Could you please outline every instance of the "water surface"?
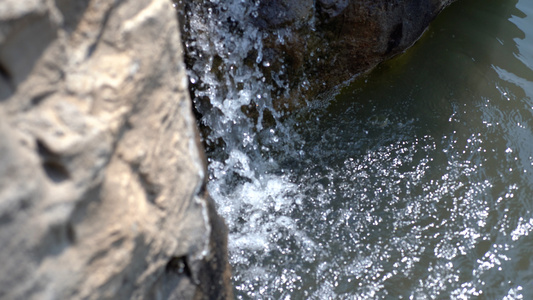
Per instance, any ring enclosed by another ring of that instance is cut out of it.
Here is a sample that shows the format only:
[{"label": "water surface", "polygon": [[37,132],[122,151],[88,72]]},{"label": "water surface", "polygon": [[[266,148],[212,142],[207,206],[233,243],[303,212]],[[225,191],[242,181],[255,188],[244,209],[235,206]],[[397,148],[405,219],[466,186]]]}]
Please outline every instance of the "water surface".
[{"label": "water surface", "polygon": [[532,3],[494,1],[463,1],[451,7],[434,23],[424,37],[413,49],[360,78],[342,91],[329,105],[303,113],[298,120],[305,158],[291,168],[291,179],[304,194],[303,204],[296,209],[295,223],[314,240],[313,261],[305,265],[306,258],[294,258],[294,268],[305,266],[301,281],[310,280],[308,293],[296,289],[295,298],[306,296],[340,298],[470,298],[477,295],[487,299],[516,298],[533,299],[533,269],[531,265],[533,242],[530,233],[533,227],[533,132],[532,128],[533,98],[533,40]]},{"label": "water surface", "polygon": [[[443,12],[414,47],[325,99],[310,99],[308,108],[286,115],[270,111],[275,121],[270,128],[241,115],[241,105],[259,104],[267,110],[270,104],[259,68],[242,67],[223,83],[215,81],[210,73],[203,73],[205,85],[197,90],[197,97],[209,96],[213,109],[204,115],[203,124],[211,128],[209,155],[211,180],[208,187],[230,229],[230,252],[237,297],[241,299],[471,299],[533,299],[533,1],[460,0]],[[235,37],[241,44],[257,50],[263,46],[253,38],[261,33],[248,28],[243,35]],[[221,44],[216,55],[238,61]],[[250,12],[235,4],[235,9],[243,16]],[[240,90],[230,90],[234,82],[243,82]]]}]

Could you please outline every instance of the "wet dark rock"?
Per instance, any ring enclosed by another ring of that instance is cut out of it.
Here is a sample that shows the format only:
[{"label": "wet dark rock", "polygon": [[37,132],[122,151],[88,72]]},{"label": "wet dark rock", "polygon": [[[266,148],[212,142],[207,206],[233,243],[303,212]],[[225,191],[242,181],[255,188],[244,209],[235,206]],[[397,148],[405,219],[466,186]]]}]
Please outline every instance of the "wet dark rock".
[{"label": "wet dark rock", "polygon": [[[291,84],[291,97],[281,97],[280,102],[287,102],[286,98],[294,99],[311,98],[371,69],[381,62],[407,49],[419,38],[431,22],[443,8],[454,0],[374,0],[370,1],[354,0],[318,0],[311,11],[305,10],[308,14],[290,23],[285,17],[281,23],[283,28],[292,30],[291,36],[282,43],[273,36],[267,36],[265,40],[266,50],[271,59],[277,58],[283,61],[288,72],[287,80]],[[260,6],[259,14],[261,19],[274,20],[278,17],[270,8],[264,9]],[[275,21],[270,21],[271,26],[266,29],[273,33],[281,28]],[[310,20],[303,27],[300,19]],[[301,0],[293,4],[302,6]],[[308,8],[308,3],[302,5]]]},{"label": "wet dark rock", "polygon": [[[257,28],[259,32],[257,39],[261,39],[262,47],[259,51],[256,46],[241,58],[245,67],[254,70],[253,64],[260,62],[269,62],[265,65],[257,64],[264,75],[266,83],[272,87],[271,91],[276,107],[283,109],[301,105],[304,99],[311,99],[371,69],[381,62],[409,48],[422,34],[439,12],[455,0],[290,0],[252,1],[246,2],[250,13],[240,18],[227,11],[229,1],[200,2],[188,0],[174,0],[177,5],[179,14],[182,18],[182,33],[186,42],[186,62],[193,75],[202,73],[203,66],[213,64],[206,58],[218,51],[216,47],[226,47],[224,63],[232,62],[237,47],[224,40],[215,47],[221,37],[213,32],[205,32],[196,25],[189,26],[190,19],[202,20],[203,25],[218,22],[212,30],[227,28],[225,40],[229,33],[240,38],[249,26]],[[231,66],[218,64],[211,70],[216,73],[221,69],[221,75],[229,71]],[[206,86],[201,83],[202,75],[197,75],[195,88],[201,90]],[[196,98],[197,106],[207,107],[209,100]],[[212,45],[208,46],[206,42],[202,45],[203,49],[199,49],[197,40],[209,40]],[[219,61],[220,57],[215,55],[212,61]],[[255,43],[249,39],[246,43]]]},{"label": "wet dark rock", "polygon": [[314,9],[313,1],[303,0],[274,0],[270,1],[264,1],[260,2],[257,16],[255,24],[264,28],[278,28],[286,26],[300,26],[309,21],[313,14]]}]

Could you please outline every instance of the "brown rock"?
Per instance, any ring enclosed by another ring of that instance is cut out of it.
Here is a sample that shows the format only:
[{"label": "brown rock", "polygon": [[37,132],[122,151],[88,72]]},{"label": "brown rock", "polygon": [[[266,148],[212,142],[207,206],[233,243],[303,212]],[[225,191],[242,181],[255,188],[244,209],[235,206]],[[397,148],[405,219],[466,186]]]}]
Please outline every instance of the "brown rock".
[{"label": "brown rock", "polygon": [[204,191],[205,163],[197,142],[198,134],[189,99],[176,18],[170,0],[76,1],[3,0],[0,10],[0,234],[2,273],[0,277],[0,299],[223,299],[232,297],[226,245],[226,229],[223,221],[216,213],[213,202]]},{"label": "brown rock", "polygon": [[[304,19],[313,21],[304,26],[298,23],[285,22],[287,28],[292,27],[292,35],[281,43],[273,34],[265,37],[265,58],[271,61],[282,60],[284,64],[283,69],[288,71],[287,79],[291,89],[290,99],[309,99],[329,90],[361,73],[368,71],[381,62],[409,48],[422,34],[430,23],[444,7],[450,4],[453,0],[332,0],[318,0],[310,15]],[[259,19],[275,19],[276,15],[269,10],[259,9]],[[279,30],[279,26],[266,27],[272,31]],[[287,102],[286,96],[278,101]],[[283,71],[279,65],[277,72]]]},{"label": "brown rock", "polygon": [[[226,76],[238,68],[240,73],[253,74],[258,67],[265,78],[257,78],[267,83],[276,109],[296,107],[371,69],[381,62],[407,49],[417,40],[440,11],[455,0],[320,0],[222,1],[173,0],[178,6],[183,25],[182,29],[187,51],[186,62],[194,79],[193,93],[201,96],[194,98],[200,115],[206,114],[210,107],[202,95],[211,94],[211,90],[217,90],[216,98],[225,98],[228,90],[232,90],[235,80]],[[212,84],[212,78],[205,80],[207,69],[214,73],[221,85]],[[228,87],[220,87],[229,82]]]}]

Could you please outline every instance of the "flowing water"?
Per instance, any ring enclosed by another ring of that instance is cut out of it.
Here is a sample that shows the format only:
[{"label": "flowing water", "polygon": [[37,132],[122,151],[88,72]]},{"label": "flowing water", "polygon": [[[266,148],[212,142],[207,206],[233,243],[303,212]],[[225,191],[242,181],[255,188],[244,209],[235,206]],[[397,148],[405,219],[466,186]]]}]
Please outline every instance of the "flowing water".
[{"label": "flowing water", "polygon": [[[208,188],[230,228],[230,253],[237,298],[245,299],[533,299],[533,1],[459,0],[443,12],[414,47],[326,98],[309,99],[307,108],[286,114],[271,109],[270,88],[263,78],[271,75],[283,86],[282,74],[264,74],[269,62],[262,60],[261,32],[246,23],[247,17],[254,14],[257,3],[246,1],[217,1],[191,8],[188,29],[195,38],[186,39],[192,67],[191,78],[197,107],[205,127],[210,177]],[[199,33],[214,30],[209,39]],[[275,32],[281,40],[286,33]]]}]

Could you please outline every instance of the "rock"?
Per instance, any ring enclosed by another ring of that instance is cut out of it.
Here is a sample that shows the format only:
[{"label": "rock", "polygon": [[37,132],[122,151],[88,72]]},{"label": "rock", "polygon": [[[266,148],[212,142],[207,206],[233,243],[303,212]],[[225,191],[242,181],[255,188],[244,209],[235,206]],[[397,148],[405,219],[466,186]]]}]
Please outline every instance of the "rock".
[{"label": "rock", "polygon": [[[265,38],[265,57],[271,61],[282,60],[283,64],[271,66],[278,72],[288,70],[287,80],[291,88],[291,95],[288,99],[310,99],[329,90],[361,73],[368,71],[381,62],[406,50],[419,38],[431,22],[443,8],[450,4],[453,0],[378,0],[374,1],[352,0],[317,0],[310,16],[305,17],[309,22],[303,26],[297,22],[285,22],[285,30],[291,28],[292,35],[281,42],[273,33]],[[259,7],[259,19],[275,19],[276,15]],[[281,30],[279,26],[271,26],[266,29],[275,32]],[[282,98],[280,102],[287,102],[287,98]]]},{"label": "rock", "polygon": [[313,1],[303,0],[271,0],[269,1],[261,1],[259,4],[258,12],[261,12],[255,20],[255,25],[264,28],[279,28],[290,25],[292,27],[304,24],[308,22],[313,13]]},{"label": "rock", "polygon": [[[195,94],[212,94],[212,88],[225,92],[209,80],[204,85],[205,69],[212,68],[218,78],[233,72],[233,67],[239,67],[235,62],[241,60],[240,73],[244,69],[255,71],[254,63],[260,68],[266,83],[272,87],[272,98],[277,109],[296,107],[340,85],[410,47],[422,34],[437,14],[454,0],[305,0],[240,1],[212,1],[174,0],[178,5],[183,20],[182,33],[187,46],[187,64],[195,78]],[[206,100],[194,98],[201,114],[205,114]],[[219,80],[224,84],[229,78]],[[269,62],[262,67],[260,62]],[[228,36],[233,34],[235,41]],[[227,13],[228,8],[235,11]],[[257,31],[248,29],[253,26]]]},{"label": "rock", "polygon": [[189,98],[177,22],[170,0],[125,0],[119,1],[83,0],[3,0],[0,11],[0,236],[2,271],[0,275],[0,299],[218,299],[233,298],[227,254],[226,228],[205,190],[205,163]]}]

